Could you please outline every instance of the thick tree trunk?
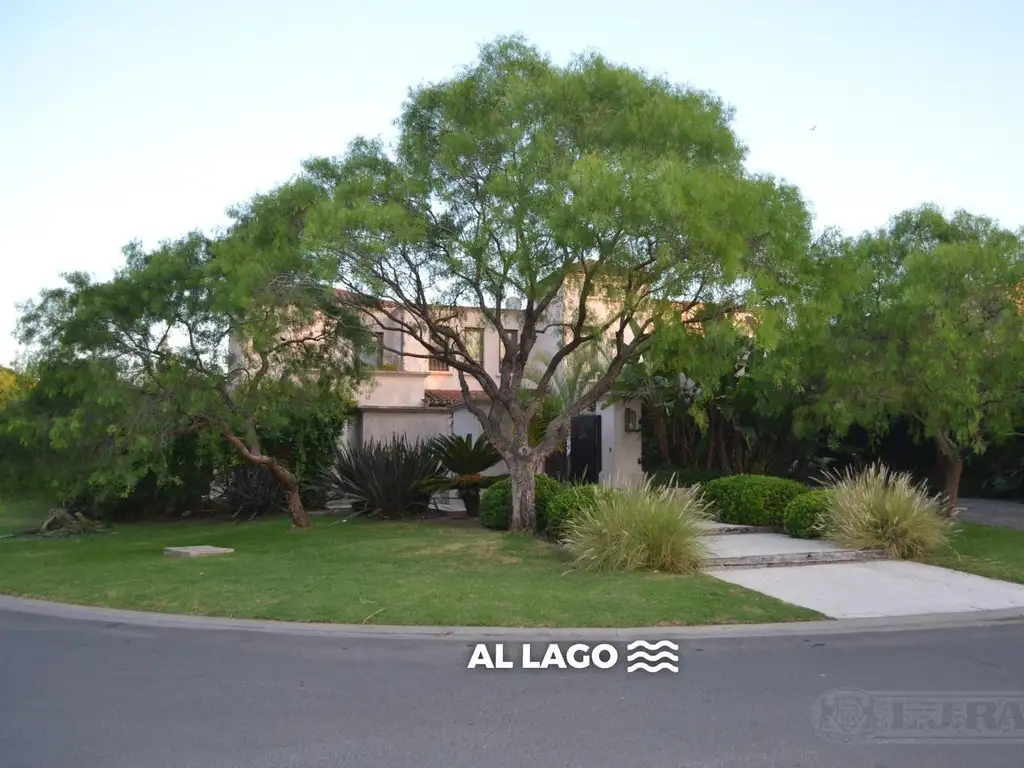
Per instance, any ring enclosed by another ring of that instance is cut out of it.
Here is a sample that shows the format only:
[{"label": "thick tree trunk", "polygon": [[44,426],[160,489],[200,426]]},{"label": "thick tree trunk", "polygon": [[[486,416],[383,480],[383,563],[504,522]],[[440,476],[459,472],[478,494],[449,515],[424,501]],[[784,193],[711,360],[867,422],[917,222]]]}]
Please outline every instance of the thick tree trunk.
[{"label": "thick tree trunk", "polygon": [[512,514],[509,527],[510,531],[531,532],[536,531],[536,486],[535,473],[538,463],[533,457],[514,456],[506,462],[509,466],[512,495]]},{"label": "thick tree trunk", "polygon": [[477,489],[467,489],[460,492],[460,495],[465,507],[467,517],[475,518],[479,516],[480,496],[480,491]]},{"label": "thick tree trunk", "polygon": [[271,458],[267,465],[267,469],[275,476],[285,491],[288,511],[294,527],[300,529],[307,529],[309,525],[309,517],[302,503],[300,489],[296,478],[293,473]]}]

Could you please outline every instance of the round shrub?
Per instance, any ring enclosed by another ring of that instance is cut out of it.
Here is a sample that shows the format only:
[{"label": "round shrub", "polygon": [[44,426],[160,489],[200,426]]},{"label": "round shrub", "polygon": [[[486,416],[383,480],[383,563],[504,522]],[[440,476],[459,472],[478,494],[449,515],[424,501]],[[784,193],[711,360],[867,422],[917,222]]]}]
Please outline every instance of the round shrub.
[{"label": "round shrub", "polygon": [[[509,478],[503,478],[486,489],[481,497],[480,510],[480,522],[484,527],[499,530],[508,530],[512,514],[512,497],[511,482]],[[548,519],[548,509],[550,502],[563,487],[558,481],[546,475],[536,475],[535,501],[537,520],[537,532],[542,533],[546,530]]]},{"label": "round shrub", "polygon": [[570,521],[584,511],[592,511],[601,499],[614,492],[599,485],[587,484],[589,485],[572,485],[564,487],[551,499],[547,506],[547,518],[546,535],[557,540],[563,536]]},{"label": "round shrub", "polygon": [[714,480],[703,486],[704,497],[713,507],[716,517],[720,522],[737,525],[781,526],[786,506],[796,497],[810,491],[808,487],[794,480],[770,476],[754,475],[734,475]]},{"label": "round shrub", "polygon": [[789,502],[784,511],[783,518],[783,526],[786,533],[796,538],[812,539],[821,538],[827,513],[831,502],[831,494],[826,490],[813,490],[795,497]]}]

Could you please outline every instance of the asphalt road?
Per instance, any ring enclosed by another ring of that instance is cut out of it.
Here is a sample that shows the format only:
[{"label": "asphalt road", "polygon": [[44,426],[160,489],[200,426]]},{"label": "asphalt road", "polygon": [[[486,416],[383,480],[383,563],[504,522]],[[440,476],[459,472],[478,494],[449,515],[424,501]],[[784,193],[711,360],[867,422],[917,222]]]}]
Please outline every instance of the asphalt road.
[{"label": "asphalt road", "polygon": [[[1024,726],[1007,707],[974,716],[969,743],[921,743],[926,739],[957,734],[948,727],[916,732],[917,744],[872,744],[848,717],[828,722],[813,709],[819,697],[834,689],[941,692],[956,708],[966,691],[998,695],[1024,691],[1024,626],[824,636],[681,641],[679,672],[627,673],[624,664],[608,670],[467,670],[473,647],[465,641],[349,639],[219,630],[140,627],[0,611],[0,765],[4,768],[459,768],[633,768],[703,767],[811,768],[1012,767],[1024,766]],[[998,743],[992,723],[1005,727],[1002,738],[1016,738],[1017,743]],[[827,734],[847,734],[852,743],[830,741]]]}]

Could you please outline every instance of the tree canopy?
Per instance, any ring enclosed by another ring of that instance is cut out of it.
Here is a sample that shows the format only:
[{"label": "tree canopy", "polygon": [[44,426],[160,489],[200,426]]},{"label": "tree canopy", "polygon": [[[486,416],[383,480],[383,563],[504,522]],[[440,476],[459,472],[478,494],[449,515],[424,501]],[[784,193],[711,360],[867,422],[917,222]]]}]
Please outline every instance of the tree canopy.
[{"label": "tree canopy", "polygon": [[[587,54],[559,67],[520,38],[507,38],[483,47],[479,61],[452,79],[413,90],[399,120],[399,139],[391,149],[373,140],[357,139],[343,157],[308,162],[306,176],[325,182],[325,197],[308,216],[305,236],[316,253],[335,257],[350,306],[409,334],[424,351],[394,350],[407,357],[438,357],[458,374],[465,402],[509,465],[514,489],[513,529],[533,528],[533,473],[565,435],[570,420],[606,394],[626,363],[640,355],[660,319],[691,323],[706,321],[710,301],[719,313],[751,302],[763,307],[761,332],[770,332],[776,299],[796,288],[809,238],[809,214],[797,190],[772,178],[748,173],[743,166],[745,151],[730,127],[731,113],[716,97]],[[578,349],[607,340],[608,366],[549,425],[539,445],[528,441],[529,427],[563,361]],[[499,333],[504,351],[498,376],[492,376],[474,356],[464,332],[473,312]],[[557,342],[535,384],[539,396],[524,402],[518,395],[534,348],[553,335]],[[505,306],[510,297],[522,301],[516,339],[506,331]],[[489,408],[470,398],[468,380],[474,379],[490,400]]]}]

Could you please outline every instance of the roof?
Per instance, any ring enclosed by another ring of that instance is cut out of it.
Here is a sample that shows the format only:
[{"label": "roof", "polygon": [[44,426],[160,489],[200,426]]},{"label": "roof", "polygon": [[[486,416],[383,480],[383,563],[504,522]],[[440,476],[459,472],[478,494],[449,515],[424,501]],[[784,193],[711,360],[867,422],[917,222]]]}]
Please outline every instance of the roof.
[{"label": "roof", "polygon": [[[461,407],[465,405],[462,390],[452,389],[428,389],[424,391],[424,401],[427,406],[432,407]],[[471,391],[471,397],[474,403],[486,403],[490,401],[489,397],[483,392],[477,391]]]}]

